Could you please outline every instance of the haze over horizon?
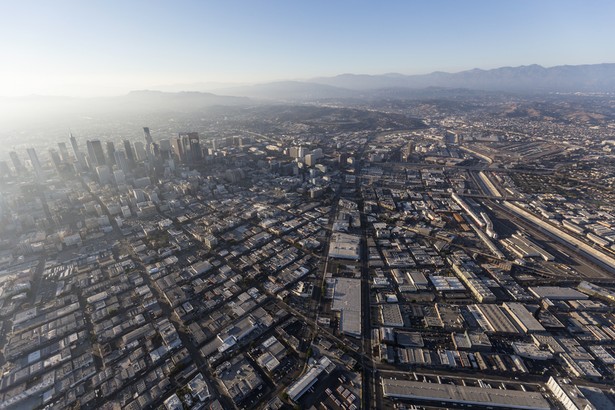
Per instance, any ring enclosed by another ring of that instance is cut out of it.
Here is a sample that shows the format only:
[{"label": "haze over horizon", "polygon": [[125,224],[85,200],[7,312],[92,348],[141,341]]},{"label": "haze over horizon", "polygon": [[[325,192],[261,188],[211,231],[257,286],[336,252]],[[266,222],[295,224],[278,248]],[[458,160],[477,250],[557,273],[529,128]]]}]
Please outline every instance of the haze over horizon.
[{"label": "haze over horizon", "polygon": [[272,1],[209,3],[186,1],[179,7],[162,1],[121,3],[116,1],[87,3],[72,1],[49,2],[27,1],[4,5],[0,18],[0,33],[7,41],[0,56],[0,96],[47,95],[82,96],[105,96],[122,94],[135,89],[157,89],[168,85],[203,83],[255,83],[338,75],[344,73],[369,74],[399,73],[406,74],[426,74],[434,71],[457,72],[475,68],[487,69],[508,66],[539,64],[545,66],[588,64],[615,62],[615,53],[609,41],[615,37],[615,29],[609,20],[615,10],[615,4],[607,1],[586,2],[576,1],[459,2],[443,1],[424,3],[390,1],[376,5],[368,2],[318,2],[301,3]]}]

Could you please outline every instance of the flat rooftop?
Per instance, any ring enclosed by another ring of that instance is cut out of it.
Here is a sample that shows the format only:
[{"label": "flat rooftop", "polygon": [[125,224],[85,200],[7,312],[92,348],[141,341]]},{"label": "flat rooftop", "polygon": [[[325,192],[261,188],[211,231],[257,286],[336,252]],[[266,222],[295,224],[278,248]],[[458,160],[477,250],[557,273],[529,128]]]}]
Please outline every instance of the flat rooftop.
[{"label": "flat rooftop", "polygon": [[528,333],[533,332],[542,332],[546,329],[541,325],[539,321],[535,319],[533,315],[527,309],[523,304],[519,303],[504,303],[503,306],[524,331]]},{"label": "flat rooftop", "polygon": [[539,298],[546,298],[554,300],[563,300],[588,299],[587,295],[569,287],[549,286],[537,286],[528,288],[529,291],[534,295]]},{"label": "flat rooftop", "polygon": [[332,310],[336,311],[340,311],[340,331],[354,336],[361,336],[361,310],[362,306],[361,287],[361,280],[349,278],[336,278],[335,288],[332,306]]},{"label": "flat rooftop", "polygon": [[360,260],[359,250],[360,240],[359,236],[340,233],[334,233],[331,237],[328,256],[332,258],[356,260]]},{"label": "flat rooftop", "polygon": [[488,389],[477,387],[430,383],[382,378],[383,393],[385,397],[396,398],[416,399],[420,400],[470,404],[481,406],[521,409],[550,409],[551,407],[545,398],[540,393],[512,390]]}]

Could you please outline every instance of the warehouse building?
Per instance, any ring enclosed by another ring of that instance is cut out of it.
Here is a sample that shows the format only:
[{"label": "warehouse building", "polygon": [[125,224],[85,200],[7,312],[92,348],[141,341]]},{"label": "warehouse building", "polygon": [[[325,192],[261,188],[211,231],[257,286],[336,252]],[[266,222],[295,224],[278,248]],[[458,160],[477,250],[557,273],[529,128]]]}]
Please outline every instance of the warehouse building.
[{"label": "warehouse building", "polygon": [[545,328],[534,317],[527,309],[523,304],[519,303],[504,303],[503,307],[516,323],[518,327],[526,333],[544,332]]},{"label": "warehouse building", "polygon": [[397,380],[389,378],[381,378],[384,397],[402,399],[409,399],[430,402],[440,402],[462,404],[482,407],[516,409],[551,409],[550,405],[540,393],[515,390],[489,389],[475,387],[410,381],[406,380]]},{"label": "warehouse building", "polygon": [[333,298],[332,311],[340,311],[340,330],[342,333],[357,337],[361,337],[361,311],[362,307],[361,288],[361,280],[349,278],[335,278],[335,288]]}]

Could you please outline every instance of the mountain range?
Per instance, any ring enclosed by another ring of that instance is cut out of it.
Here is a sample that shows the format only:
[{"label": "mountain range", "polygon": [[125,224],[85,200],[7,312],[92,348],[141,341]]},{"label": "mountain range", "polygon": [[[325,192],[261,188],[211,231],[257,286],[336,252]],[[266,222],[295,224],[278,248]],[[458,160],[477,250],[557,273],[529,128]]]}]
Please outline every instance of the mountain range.
[{"label": "mountain range", "polygon": [[376,75],[354,74],[343,74],[332,77],[322,77],[301,81],[288,81],[218,89],[214,91],[219,94],[270,99],[300,99],[353,98],[372,98],[400,96],[428,88],[463,89],[481,91],[496,91],[533,94],[558,92],[567,93],[575,92],[594,93],[615,92],[615,63],[586,65],[568,65],[545,68],[539,65],[533,65],[514,67],[505,67],[488,70],[474,69],[455,73],[437,72],[421,75],[406,75],[395,73]]},{"label": "mountain range", "polygon": [[[489,70],[476,69],[454,73],[435,72],[423,75],[404,75],[394,73],[379,75],[344,74],[332,77],[323,77],[300,81],[287,81],[219,88],[211,84],[186,84],[186,90],[179,92],[167,92],[156,90],[134,91],[122,96],[111,97],[79,98],[44,96],[10,97],[0,97],[0,109],[4,115],[0,117],[0,129],[17,124],[28,124],[34,122],[56,123],[63,118],[66,123],[73,123],[76,118],[105,117],[110,118],[161,113],[177,113],[200,112],[213,106],[237,106],[256,105],[271,102],[304,102],[325,101],[362,103],[367,101],[439,99],[462,99],[468,96],[489,93],[541,94],[548,93],[615,93],[615,64],[595,64],[593,65],[559,66],[547,68],[537,65],[506,67]],[[206,92],[208,87],[216,87]]]}]

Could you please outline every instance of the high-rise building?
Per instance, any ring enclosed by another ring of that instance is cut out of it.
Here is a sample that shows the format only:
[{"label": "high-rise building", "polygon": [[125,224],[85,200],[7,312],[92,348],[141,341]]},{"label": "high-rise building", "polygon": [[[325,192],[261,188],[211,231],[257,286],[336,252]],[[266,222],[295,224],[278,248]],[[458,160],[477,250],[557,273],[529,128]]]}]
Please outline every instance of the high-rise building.
[{"label": "high-rise building", "polygon": [[142,161],[146,160],[147,156],[145,148],[144,143],[140,141],[137,141],[133,144],[134,146],[135,159],[138,161]]},{"label": "high-rise building", "polygon": [[129,140],[125,140],[123,141],[128,165],[130,168],[134,168],[136,161],[135,155],[133,149]]},{"label": "high-rise building", "polygon": [[69,135],[71,146],[72,146],[75,157],[77,158],[79,157],[78,153],[79,151],[77,142],[75,137],[69,131]]},{"label": "high-rise building", "polygon": [[99,182],[101,185],[110,184],[111,182],[112,175],[108,166],[104,165],[101,165],[96,167],[96,172]]},{"label": "high-rise building", "polygon": [[121,151],[115,151],[114,155],[116,164],[123,173],[126,174],[130,171],[129,167],[125,152],[120,150]]},{"label": "high-rise building", "polygon": [[107,164],[111,167],[116,164],[115,157],[115,149],[114,144],[111,140],[106,142],[107,156]]},{"label": "high-rise building", "polygon": [[143,127],[143,130],[145,138],[146,144],[153,144],[153,139],[151,136],[149,127]]},{"label": "high-rise building", "polygon": [[305,147],[297,146],[293,147],[289,147],[289,156],[293,158],[299,158],[303,159],[303,157],[307,154],[307,150]]},{"label": "high-rise building", "polygon": [[62,168],[62,164],[63,162],[58,152],[54,149],[49,149],[49,155],[54,166],[57,172],[60,173]]},{"label": "high-rise building", "polygon": [[179,137],[184,156],[184,162],[191,163],[195,163],[201,160],[202,156],[198,132],[190,132],[188,133],[180,133]]},{"label": "high-rise building", "polygon": [[62,142],[59,142],[58,145],[60,156],[62,162],[68,163],[70,159],[66,143]]},{"label": "high-rise building", "polygon": [[35,150],[34,148],[28,148],[27,151],[29,157],[37,179],[40,181],[44,181],[44,175],[43,170]]},{"label": "high-rise building", "polygon": [[164,160],[171,158],[171,150],[172,152],[171,141],[168,139],[164,139],[159,141],[159,149],[160,157]]},{"label": "high-rise building", "polygon": [[80,151],[75,137],[69,131],[69,135],[70,141],[73,151],[75,158],[77,161],[79,170],[84,170],[86,167],[86,163],[84,157],[84,156]]},{"label": "high-rise building", "polygon": [[0,178],[5,179],[10,177],[11,176],[11,172],[7,162],[5,161],[0,161]]},{"label": "high-rise building", "polygon": [[185,161],[184,154],[182,146],[180,137],[174,137],[171,141],[172,149],[179,162],[183,162]]},{"label": "high-rise building", "polygon": [[155,145],[151,136],[149,127],[143,127],[143,130],[146,143],[145,146],[146,158],[143,159],[147,161],[147,163],[151,165],[157,156],[157,148],[156,143]]},{"label": "high-rise building", "polygon": [[90,163],[93,167],[105,165],[106,164],[105,157],[101,141],[99,140],[88,140],[87,143],[88,154],[90,161]]},{"label": "high-rise building", "polygon": [[12,162],[16,172],[18,175],[24,173],[25,169],[18,155],[15,151],[10,151],[9,156]]}]

